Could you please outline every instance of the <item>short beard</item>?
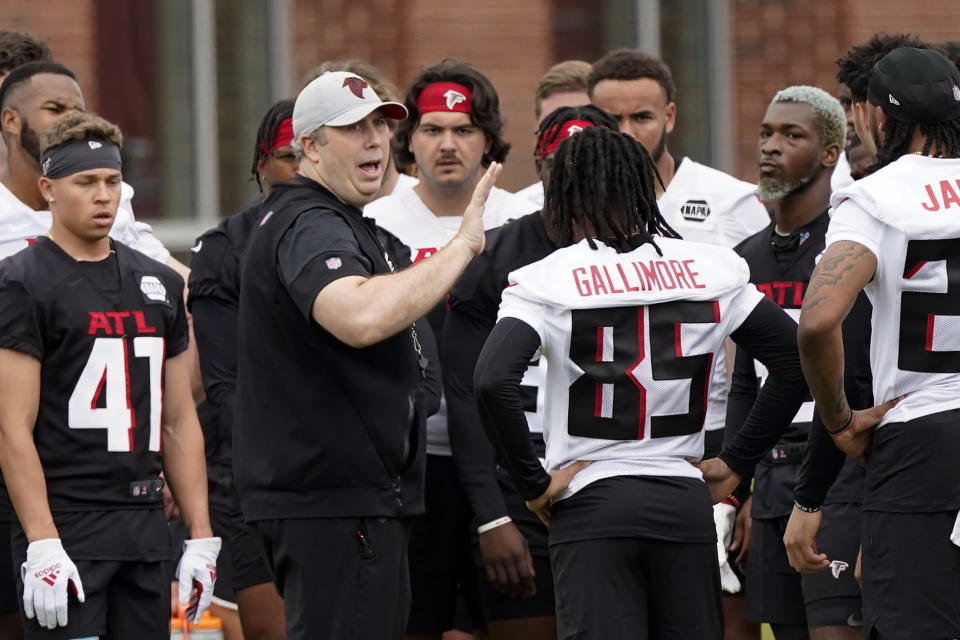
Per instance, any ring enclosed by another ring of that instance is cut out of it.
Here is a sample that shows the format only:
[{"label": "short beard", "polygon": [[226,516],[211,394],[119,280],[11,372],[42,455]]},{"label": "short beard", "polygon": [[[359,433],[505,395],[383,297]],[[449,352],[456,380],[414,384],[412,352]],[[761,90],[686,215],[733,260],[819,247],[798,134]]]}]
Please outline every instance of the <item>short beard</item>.
[{"label": "short beard", "polygon": [[34,159],[39,167],[41,154],[40,151],[39,136],[28,124],[25,118],[22,122],[20,134],[20,145],[23,150]]},{"label": "short beard", "polygon": [[795,193],[800,190],[812,181],[814,175],[809,175],[799,180],[793,181],[788,181],[772,178],[768,178],[761,176],[758,181],[758,195],[761,200],[768,201],[776,201],[781,200]]},{"label": "short beard", "polygon": [[655,164],[659,161],[665,151],[666,143],[666,126],[664,125],[661,132],[661,136],[659,141],[657,145],[654,149],[650,151],[651,157]]}]

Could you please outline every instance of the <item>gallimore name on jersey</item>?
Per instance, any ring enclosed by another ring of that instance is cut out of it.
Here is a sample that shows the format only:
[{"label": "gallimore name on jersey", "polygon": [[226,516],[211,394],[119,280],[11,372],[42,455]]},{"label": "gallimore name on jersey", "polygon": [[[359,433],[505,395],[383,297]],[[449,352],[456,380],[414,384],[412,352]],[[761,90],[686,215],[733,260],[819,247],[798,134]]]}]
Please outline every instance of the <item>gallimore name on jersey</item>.
[{"label": "gallimore name on jersey", "polygon": [[572,270],[575,285],[580,295],[585,297],[597,295],[615,294],[642,291],[685,289],[689,290],[706,288],[706,285],[698,281],[699,273],[695,265],[696,259],[677,260],[664,260],[632,261],[626,263],[619,262],[613,265],[591,265],[576,267]]},{"label": "gallimore name on jersey", "polygon": [[[599,242],[597,251],[591,250],[585,240],[573,246],[581,249],[576,252],[566,252],[563,259],[555,253],[535,265],[551,264],[551,269],[525,267],[510,274],[508,290],[529,299],[576,308],[613,304],[648,304],[678,299],[704,300],[747,282],[749,278],[749,267],[732,249],[683,240],[657,238],[656,242],[663,252],[662,256],[649,244],[623,255]],[[624,296],[607,302],[597,301],[609,296]],[[567,274],[558,279],[557,274]],[[548,277],[549,282],[539,280]],[[515,291],[518,285],[522,292]]]}]

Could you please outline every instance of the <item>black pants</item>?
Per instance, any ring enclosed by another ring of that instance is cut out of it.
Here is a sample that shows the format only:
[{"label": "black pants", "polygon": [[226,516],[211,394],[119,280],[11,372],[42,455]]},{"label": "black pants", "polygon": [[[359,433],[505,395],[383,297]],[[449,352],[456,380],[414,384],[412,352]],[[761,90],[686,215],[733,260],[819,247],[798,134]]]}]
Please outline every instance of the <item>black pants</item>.
[{"label": "black pants", "polygon": [[549,547],[556,592],[558,638],[565,640],[721,640],[724,628],[716,544],[678,543],[640,538],[608,538],[559,544]]},{"label": "black pants", "polygon": [[277,588],[284,601],[288,640],[310,640],[318,638],[400,640],[404,634],[410,606],[410,594],[407,552],[409,529],[406,522],[398,519],[353,517],[348,518],[262,520],[254,523],[274,575]]}]

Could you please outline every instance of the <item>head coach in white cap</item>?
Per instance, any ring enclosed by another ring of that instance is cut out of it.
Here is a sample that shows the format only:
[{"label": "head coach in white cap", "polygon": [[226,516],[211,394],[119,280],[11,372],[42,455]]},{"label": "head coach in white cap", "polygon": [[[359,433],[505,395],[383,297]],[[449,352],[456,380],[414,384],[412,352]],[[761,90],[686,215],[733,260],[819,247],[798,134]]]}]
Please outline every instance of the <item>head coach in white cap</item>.
[{"label": "head coach in white cap", "polygon": [[422,371],[425,365],[413,324],[437,304],[484,243],[482,216],[486,197],[501,167],[494,162],[478,185],[456,238],[430,259],[395,273],[361,208],[377,194],[389,154],[387,119],[405,119],[407,110],[398,103],[382,102],[362,77],[346,72],[329,72],[311,82],[297,97],[293,115],[294,145],[299,158],[299,173],[291,183],[277,185],[263,204],[262,220],[250,243],[242,274],[240,313],[240,345],[234,449],[235,479],[245,518],[258,533],[284,600],[288,638],[402,638],[410,601],[407,568],[407,518],[423,511],[424,437],[422,407]]}]

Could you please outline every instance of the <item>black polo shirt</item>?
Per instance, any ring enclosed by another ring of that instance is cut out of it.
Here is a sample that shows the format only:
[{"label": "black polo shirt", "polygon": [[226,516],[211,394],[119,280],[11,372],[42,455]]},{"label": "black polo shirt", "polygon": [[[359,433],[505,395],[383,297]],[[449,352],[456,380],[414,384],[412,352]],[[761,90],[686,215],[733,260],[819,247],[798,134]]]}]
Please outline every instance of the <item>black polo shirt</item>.
[{"label": "black polo shirt", "polygon": [[421,381],[411,332],[406,330],[361,350],[344,344],[314,321],[311,309],[318,293],[332,281],[348,276],[368,277],[392,271],[373,224],[318,183],[300,176],[290,183],[276,186],[263,205],[264,215],[249,244],[241,278],[239,325],[240,346],[234,448],[234,473],[246,520],[305,517],[400,516],[421,512],[424,451]]}]

